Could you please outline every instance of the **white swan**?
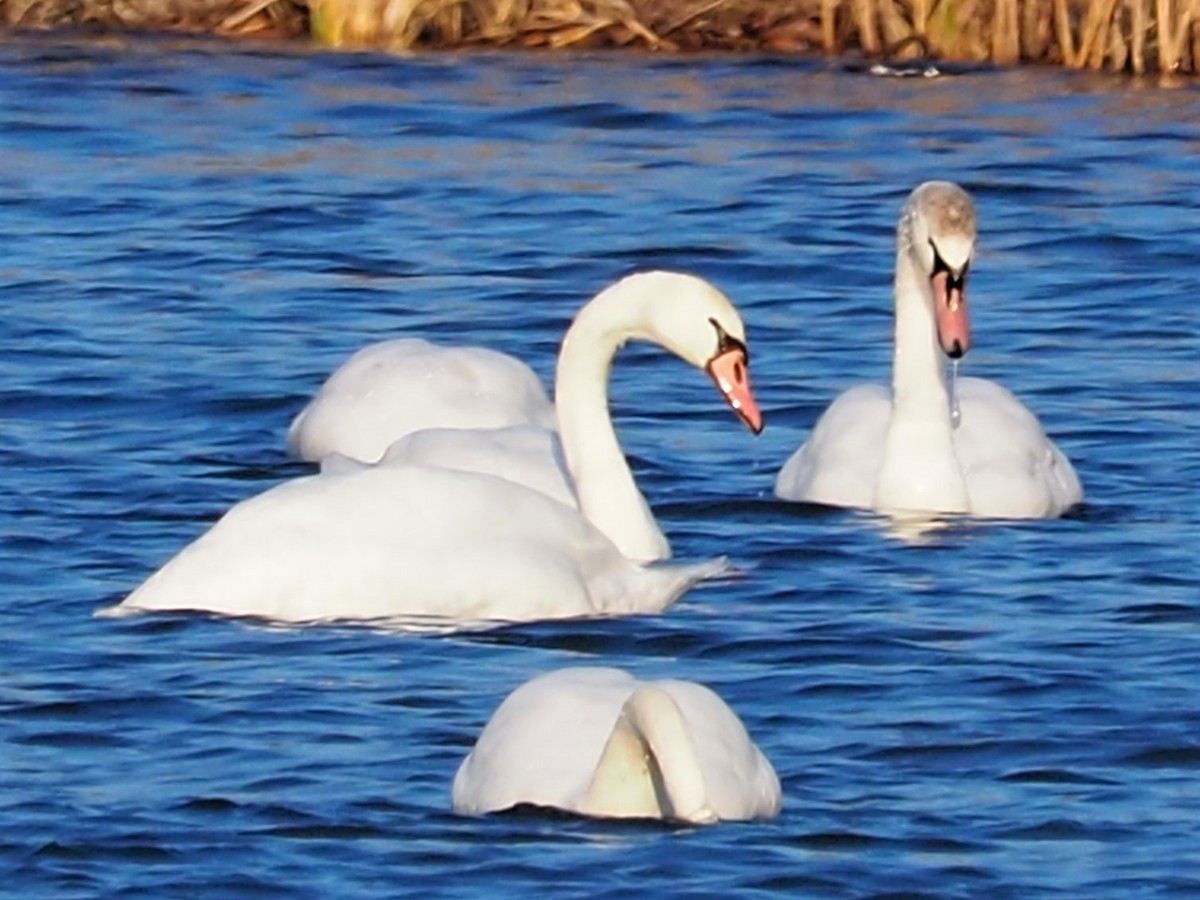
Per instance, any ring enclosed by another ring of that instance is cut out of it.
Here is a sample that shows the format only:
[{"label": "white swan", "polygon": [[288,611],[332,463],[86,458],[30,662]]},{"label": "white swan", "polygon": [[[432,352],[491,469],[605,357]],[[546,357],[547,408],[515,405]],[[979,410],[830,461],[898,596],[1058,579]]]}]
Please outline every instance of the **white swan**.
[{"label": "white swan", "polygon": [[976,236],[976,215],[971,198],[959,185],[929,181],[911,192],[898,224],[895,278],[895,335],[892,391],[878,385],[858,385],[839,396],[819,419],[809,439],[790,458],[776,477],[775,494],[784,499],[893,512],[957,513],[997,518],[1046,518],[1058,516],[1082,500],[1082,487],[1070,462],[1046,436],[1036,417],[1011,393],[996,383],[976,378],[959,378],[952,393],[947,384],[944,354],[957,359],[969,350],[970,336],[965,288]]},{"label": "white swan", "polygon": [[581,512],[526,486],[493,475],[414,465],[348,466],[285,483],[236,505],[206,533],[171,560],[119,605],[117,613],[139,610],[202,610],[294,621],[433,617],[441,621],[517,620],[662,611],[696,581],[724,570],[722,559],[687,565],[642,566],[634,560],[656,558],[667,547],[620,451],[607,409],[607,376],[614,352],[629,338],[654,340],[711,374],[725,398],[751,429],[761,431],[761,418],[749,387],[743,325],[733,305],[713,286],[693,276],[659,271],[631,276],[601,292],[581,311],[565,337],[558,364],[557,393],[563,450],[579,496]]},{"label": "white swan", "polygon": [[377,461],[394,441],[419,430],[438,428],[474,428],[491,429],[526,424],[554,428],[555,411],[537,375],[522,362],[506,354],[480,347],[443,347],[418,338],[400,338],[374,344],[359,350],[331,375],[288,428],[287,444],[290,454],[314,462],[333,454],[367,462]]},{"label": "white swan", "polygon": [[658,818],[701,824],[719,821],[765,819],[778,815],[782,801],[778,777],[735,713],[712,690],[693,682],[674,680],[640,682],[621,670],[606,668],[572,668],[541,675],[519,687],[501,703],[458,770],[452,786],[452,806],[457,813],[478,814],[500,811],[522,804],[556,808],[585,815],[620,818]]},{"label": "white swan", "polygon": [[[491,429],[469,428],[430,428],[410,433],[391,445],[380,461],[380,465],[417,464],[496,475],[537,490],[569,506],[579,507],[556,430],[531,424]],[[321,462],[322,470],[344,463],[344,459],[326,457]]]}]

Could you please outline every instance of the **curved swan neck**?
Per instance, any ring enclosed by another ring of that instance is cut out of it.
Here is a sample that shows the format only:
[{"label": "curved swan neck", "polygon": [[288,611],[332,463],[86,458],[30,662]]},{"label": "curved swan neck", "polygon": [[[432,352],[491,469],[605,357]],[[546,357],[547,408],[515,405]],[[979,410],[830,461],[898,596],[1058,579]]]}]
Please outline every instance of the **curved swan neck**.
[{"label": "curved swan neck", "polygon": [[623,344],[631,338],[656,339],[642,326],[645,298],[609,288],[591,301],[577,316],[564,339],[557,364],[555,388],[555,402],[564,457],[574,485],[581,512],[628,557],[642,562],[670,557],[670,549],[631,473],[613,428],[608,401],[608,382],[613,357]]}]

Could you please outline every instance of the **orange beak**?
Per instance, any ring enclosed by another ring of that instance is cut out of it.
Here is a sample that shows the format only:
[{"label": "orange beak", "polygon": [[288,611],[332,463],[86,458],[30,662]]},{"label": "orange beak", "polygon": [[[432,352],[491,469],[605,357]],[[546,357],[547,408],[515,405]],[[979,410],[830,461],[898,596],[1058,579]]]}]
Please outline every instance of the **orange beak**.
[{"label": "orange beak", "polygon": [[932,281],[934,301],[935,321],[940,345],[947,356],[953,359],[958,359],[965,355],[971,343],[969,316],[967,308],[964,277],[952,278],[948,271],[940,271],[933,276]]},{"label": "orange beak", "polygon": [[764,427],[762,416],[750,387],[745,352],[741,347],[733,347],[712,358],[706,366],[706,370],[733,411],[754,434],[760,433]]}]

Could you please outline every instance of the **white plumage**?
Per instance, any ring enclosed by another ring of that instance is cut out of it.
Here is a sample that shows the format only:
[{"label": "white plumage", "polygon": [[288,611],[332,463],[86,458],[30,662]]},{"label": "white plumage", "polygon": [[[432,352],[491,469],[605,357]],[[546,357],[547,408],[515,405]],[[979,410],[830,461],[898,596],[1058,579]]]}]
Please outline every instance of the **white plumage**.
[{"label": "white plumage", "polygon": [[500,704],[456,774],[451,799],[456,812],[474,814],[501,811],[525,803],[593,816],[659,818],[698,823],[774,818],[782,803],[779,779],[736,715],[717,694],[700,684],[672,679],[645,683],[613,668],[572,668],[541,675],[518,688]]},{"label": "white plumage", "polygon": [[665,555],[666,543],[622,456],[607,409],[607,376],[611,358],[623,341],[638,337],[658,341],[688,361],[713,372],[725,397],[754,430],[761,427],[745,370],[744,329],[735,309],[719,291],[700,279],[676,273],[646,273],[624,279],[596,296],[580,313],[564,341],[557,381],[563,452],[581,503],[578,510],[522,483],[494,474],[393,461],[378,465],[332,464],[322,474],[298,479],[241,502],[124,600],[117,610],[199,610],[293,621],[382,618],[435,624],[659,612],[697,581],[725,570],[723,559],[684,565],[641,565]]},{"label": "white plumage", "polygon": [[306,407],[295,417],[286,436],[289,453],[314,462],[333,454],[372,463],[380,458],[392,443],[410,433],[433,428],[502,428],[515,425],[532,425],[553,429],[555,424],[554,408],[536,374],[526,364],[504,353],[481,347],[444,347],[419,338],[398,338],[370,345],[356,352],[329,377]]},{"label": "white plumage", "polygon": [[970,346],[965,284],[976,235],[975,211],[969,195],[955,184],[929,181],[916,189],[907,201],[898,226],[895,290],[896,320],[892,388],[861,384],[840,395],[821,416],[808,439],[783,466],[776,479],[775,492],[780,498],[900,513],[959,513],[982,517],[1019,518],[1057,517],[1082,500],[1083,493],[1078,477],[1066,456],[1048,439],[1036,417],[1010,392],[992,381],[963,377],[951,386],[947,381],[945,355],[962,356]]}]

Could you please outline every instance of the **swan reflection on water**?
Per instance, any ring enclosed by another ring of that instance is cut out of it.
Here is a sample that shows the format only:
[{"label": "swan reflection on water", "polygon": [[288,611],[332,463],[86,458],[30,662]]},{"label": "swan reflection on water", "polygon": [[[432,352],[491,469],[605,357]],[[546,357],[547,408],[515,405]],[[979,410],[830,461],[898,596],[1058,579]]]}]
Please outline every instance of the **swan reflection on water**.
[{"label": "swan reflection on water", "polygon": [[877,527],[889,538],[914,546],[932,546],[949,531],[961,528],[964,522],[968,520],[963,517],[914,512],[889,512],[873,514],[870,518]]}]

